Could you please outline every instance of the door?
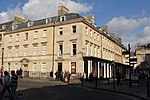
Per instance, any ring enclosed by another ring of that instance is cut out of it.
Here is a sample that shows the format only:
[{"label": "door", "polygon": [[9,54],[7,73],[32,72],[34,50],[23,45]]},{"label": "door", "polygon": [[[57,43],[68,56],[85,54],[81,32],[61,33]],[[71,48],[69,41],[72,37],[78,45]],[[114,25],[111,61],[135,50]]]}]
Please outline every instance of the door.
[{"label": "door", "polygon": [[62,62],[58,63],[58,72],[59,74],[62,70],[62,63],[60,63]]},{"label": "door", "polygon": [[29,77],[29,75],[28,64],[24,64],[23,67],[24,65],[24,77]]}]

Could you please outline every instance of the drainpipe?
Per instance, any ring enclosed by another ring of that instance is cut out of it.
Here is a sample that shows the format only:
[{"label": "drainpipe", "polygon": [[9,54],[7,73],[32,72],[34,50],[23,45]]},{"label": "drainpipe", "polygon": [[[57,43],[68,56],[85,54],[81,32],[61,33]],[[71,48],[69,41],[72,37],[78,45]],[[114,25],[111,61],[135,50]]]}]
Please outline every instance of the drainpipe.
[{"label": "drainpipe", "polygon": [[[54,75],[54,53],[55,41],[55,25],[53,25],[53,53],[52,57],[53,55],[52,60],[52,71]],[[55,24],[55,23],[54,22],[54,24]]]}]

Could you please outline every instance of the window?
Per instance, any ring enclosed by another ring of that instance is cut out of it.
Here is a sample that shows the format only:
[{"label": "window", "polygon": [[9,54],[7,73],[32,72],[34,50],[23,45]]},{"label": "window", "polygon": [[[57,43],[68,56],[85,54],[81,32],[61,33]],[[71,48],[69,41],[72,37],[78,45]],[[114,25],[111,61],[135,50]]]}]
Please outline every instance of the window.
[{"label": "window", "polygon": [[38,47],[37,46],[39,45],[35,44],[33,46],[33,55],[37,55],[38,53]]},{"label": "window", "polygon": [[16,42],[20,41],[19,40],[19,34],[16,34]]},{"label": "window", "polygon": [[85,30],[85,34],[88,35],[88,27],[86,27]]},{"label": "window", "polygon": [[47,37],[47,30],[43,30],[43,37],[42,35],[43,38]]},{"label": "window", "polygon": [[8,57],[11,57],[12,55],[12,47],[8,47]]},{"label": "window", "polygon": [[37,63],[33,63],[33,73],[36,73],[37,71]]},{"label": "window", "polygon": [[46,55],[47,47],[46,43],[43,43],[42,46],[42,55]]},{"label": "window", "polygon": [[60,16],[60,21],[65,21],[66,17],[64,16]]},{"label": "window", "polygon": [[6,29],[6,25],[2,25],[2,29]]},{"label": "window", "polygon": [[92,30],[90,30],[90,37],[92,37]]},{"label": "window", "polygon": [[17,46],[15,47],[16,51],[15,49],[16,53],[15,51],[15,57],[18,57],[19,55],[19,46]]},{"label": "window", "polygon": [[97,35],[97,39],[99,42],[100,38],[100,35],[98,33]]},{"label": "window", "polygon": [[43,63],[42,64],[42,71],[40,72],[45,73],[46,73],[46,62],[45,62]]},{"label": "window", "polygon": [[45,19],[45,23],[47,24],[48,23],[48,19]]},{"label": "window", "polygon": [[76,33],[76,25],[75,25],[73,26],[72,27],[72,33]]},{"label": "window", "polygon": [[9,42],[12,42],[12,35],[9,35]]},{"label": "window", "polygon": [[12,24],[12,30],[16,29],[15,28],[14,24],[13,26]]},{"label": "window", "polygon": [[59,35],[63,35],[63,28],[59,28]]},{"label": "window", "polygon": [[63,44],[59,44],[59,49],[58,51],[59,53],[58,52],[59,56],[62,56],[63,52]]},{"label": "window", "polygon": [[92,45],[90,45],[90,54],[92,57]]},{"label": "window", "polygon": [[72,43],[72,55],[76,55],[76,43]]},{"label": "window", "polygon": [[71,62],[71,74],[76,74],[76,62]]},{"label": "window", "polygon": [[37,39],[38,37],[38,31],[35,31],[34,34],[34,39]]},{"label": "window", "polygon": [[24,45],[24,56],[28,56],[28,45]]},{"label": "window", "polygon": [[28,33],[25,33],[24,40],[28,40]]},{"label": "window", "polygon": [[96,32],[94,32],[94,39],[96,39]]},{"label": "window", "polygon": [[86,43],[86,54],[88,57],[88,43]]}]

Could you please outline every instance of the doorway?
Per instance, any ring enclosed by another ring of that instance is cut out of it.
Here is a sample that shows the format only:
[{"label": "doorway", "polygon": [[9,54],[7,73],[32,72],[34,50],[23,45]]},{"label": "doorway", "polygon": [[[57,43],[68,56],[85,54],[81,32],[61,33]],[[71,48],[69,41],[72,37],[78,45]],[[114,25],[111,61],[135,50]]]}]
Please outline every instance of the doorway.
[{"label": "doorway", "polygon": [[58,63],[58,72],[59,74],[62,70],[62,62]]},{"label": "doorway", "polygon": [[29,75],[28,64],[25,64],[23,65],[24,69],[24,77],[29,77]]}]

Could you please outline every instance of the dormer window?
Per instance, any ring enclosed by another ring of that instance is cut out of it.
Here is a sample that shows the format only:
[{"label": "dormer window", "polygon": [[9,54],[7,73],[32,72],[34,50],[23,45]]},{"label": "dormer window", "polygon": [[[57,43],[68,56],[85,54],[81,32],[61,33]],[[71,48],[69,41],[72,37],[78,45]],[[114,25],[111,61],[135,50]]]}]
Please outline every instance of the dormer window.
[{"label": "dormer window", "polygon": [[30,27],[30,23],[28,21],[27,26]]},{"label": "dormer window", "polygon": [[64,16],[60,16],[60,21],[65,21],[66,19],[66,17]]},{"label": "dormer window", "polygon": [[28,27],[33,26],[33,22],[28,22],[27,25]]},{"label": "dormer window", "polygon": [[16,29],[15,28],[14,24],[13,26],[12,24],[12,30]]},{"label": "dormer window", "polygon": [[46,19],[46,25],[48,23],[48,19]]},{"label": "dormer window", "polygon": [[2,25],[2,29],[6,29],[6,25]]}]

